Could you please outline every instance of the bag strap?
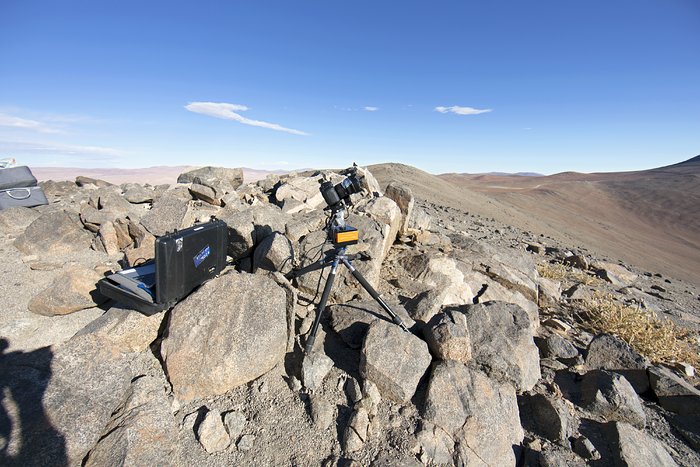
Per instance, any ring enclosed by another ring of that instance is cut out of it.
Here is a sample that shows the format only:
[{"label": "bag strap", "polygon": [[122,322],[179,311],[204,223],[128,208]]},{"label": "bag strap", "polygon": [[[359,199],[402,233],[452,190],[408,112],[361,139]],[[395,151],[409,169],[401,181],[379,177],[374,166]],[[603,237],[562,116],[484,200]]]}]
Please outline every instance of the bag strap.
[{"label": "bag strap", "polygon": [[[27,199],[31,196],[31,192],[30,188],[26,187],[27,188],[13,188],[4,190],[0,190],[0,193],[5,193],[11,198],[15,200],[22,200]],[[23,195],[21,196],[14,195],[13,192],[18,190],[19,190],[21,191]]]}]

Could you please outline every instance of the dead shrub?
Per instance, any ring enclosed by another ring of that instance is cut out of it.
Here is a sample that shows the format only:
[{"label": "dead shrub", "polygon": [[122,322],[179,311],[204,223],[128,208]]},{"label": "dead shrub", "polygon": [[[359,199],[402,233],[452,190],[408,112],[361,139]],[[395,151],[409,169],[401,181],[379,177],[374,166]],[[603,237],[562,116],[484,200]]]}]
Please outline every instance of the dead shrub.
[{"label": "dead shrub", "polygon": [[581,320],[583,326],[596,333],[601,332],[613,334],[630,344],[634,349],[654,362],[670,364],[681,362],[689,363],[698,369],[700,363],[699,348],[692,331],[676,324],[669,320],[661,320],[651,313],[636,307],[623,304],[615,300],[613,296],[599,293],[595,293],[592,299],[582,303],[583,314]]},{"label": "dead shrub", "polygon": [[591,275],[586,272],[558,262],[551,263],[547,262],[537,264],[537,269],[541,277],[562,282],[574,282],[586,285],[598,285],[601,281],[598,277]]}]

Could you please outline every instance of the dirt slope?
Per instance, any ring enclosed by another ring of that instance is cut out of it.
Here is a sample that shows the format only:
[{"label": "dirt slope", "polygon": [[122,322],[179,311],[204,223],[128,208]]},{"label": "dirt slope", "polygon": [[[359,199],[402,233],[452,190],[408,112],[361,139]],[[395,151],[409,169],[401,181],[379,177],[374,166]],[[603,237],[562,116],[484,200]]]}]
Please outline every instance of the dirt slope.
[{"label": "dirt slope", "polygon": [[394,179],[410,185],[418,197],[498,219],[520,228],[576,244],[612,258],[617,258],[650,271],[700,284],[700,155],[686,162],[656,169],[636,172],[583,174],[571,172],[539,177],[492,175],[447,174],[434,176],[415,169],[395,164],[374,165],[371,169],[383,185]]}]

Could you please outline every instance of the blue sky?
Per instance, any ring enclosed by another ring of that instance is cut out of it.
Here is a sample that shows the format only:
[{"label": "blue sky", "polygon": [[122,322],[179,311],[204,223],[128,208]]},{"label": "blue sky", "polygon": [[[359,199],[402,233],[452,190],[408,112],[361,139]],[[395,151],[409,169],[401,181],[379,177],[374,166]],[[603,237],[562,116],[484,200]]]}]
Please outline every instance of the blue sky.
[{"label": "blue sky", "polygon": [[3,0],[0,4],[0,157],[13,156],[29,166],[140,167],[159,165],[216,165],[267,169],[342,166],[398,161],[432,172],[534,171],[546,174],[569,170],[588,172],[644,169],[678,162],[700,154],[700,5],[696,0],[488,1],[431,1],[374,2],[307,1],[297,2],[61,1]]}]

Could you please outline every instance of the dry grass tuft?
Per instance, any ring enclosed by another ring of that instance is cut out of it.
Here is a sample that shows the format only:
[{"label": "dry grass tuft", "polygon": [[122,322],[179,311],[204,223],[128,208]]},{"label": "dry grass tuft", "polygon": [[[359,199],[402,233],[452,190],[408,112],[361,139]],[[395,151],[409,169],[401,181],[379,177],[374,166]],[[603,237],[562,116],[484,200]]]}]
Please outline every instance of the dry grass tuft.
[{"label": "dry grass tuft", "polygon": [[562,282],[574,282],[581,283],[585,285],[596,285],[600,283],[600,279],[587,273],[584,271],[559,263],[552,263],[546,262],[537,264],[537,269],[541,277]]},{"label": "dry grass tuft", "polygon": [[616,335],[631,345],[634,349],[654,362],[670,364],[681,362],[689,363],[696,368],[700,368],[700,348],[691,331],[668,320],[662,320],[650,313],[636,307],[625,305],[617,301],[610,295],[596,293],[590,301],[583,302],[582,306],[584,310],[583,325],[593,332],[603,332]]}]

